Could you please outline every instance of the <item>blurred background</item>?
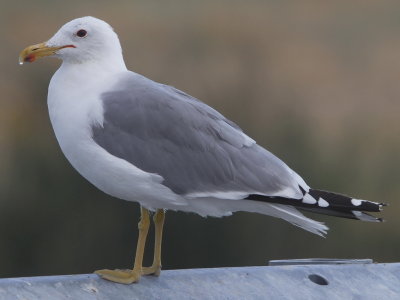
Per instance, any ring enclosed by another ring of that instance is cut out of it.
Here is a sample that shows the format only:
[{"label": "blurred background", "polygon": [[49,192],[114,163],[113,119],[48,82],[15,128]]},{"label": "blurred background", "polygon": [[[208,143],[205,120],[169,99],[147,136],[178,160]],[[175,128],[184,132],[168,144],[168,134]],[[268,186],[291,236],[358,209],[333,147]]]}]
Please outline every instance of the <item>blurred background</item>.
[{"label": "blurred background", "polygon": [[[109,197],[92,186],[71,167],[59,149],[48,118],[46,99],[49,80],[61,62],[50,58],[20,67],[17,62],[19,51],[28,45],[47,40],[67,21],[90,14],[109,22],[120,36],[128,68],[155,80],[172,85],[193,95],[214,107],[241,126],[245,132],[282,159],[302,176],[311,186],[390,204],[382,215],[388,221],[381,224],[363,222],[313,215],[315,219],[326,222],[331,229],[326,239],[308,233],[280,220],[256,214],[238,213],[231,217],[219,219],[211,218],[205,219],[193,214],[167,212],[163,256],[163,269],[258,265],[264,265],[271,259],[323,257],[334,258],[371,258],[379,262],[400,261],[400,188],[399,182],[400,157],[399,119],[400,109],[400,3],[396,1],[232,1],[100,1],[0,0],[0,277],[85,273],[101,268],[126,268],[132,266],[137,237],[138,205]],[[149,240],[146,263],[152,263],[152,234]]]}]

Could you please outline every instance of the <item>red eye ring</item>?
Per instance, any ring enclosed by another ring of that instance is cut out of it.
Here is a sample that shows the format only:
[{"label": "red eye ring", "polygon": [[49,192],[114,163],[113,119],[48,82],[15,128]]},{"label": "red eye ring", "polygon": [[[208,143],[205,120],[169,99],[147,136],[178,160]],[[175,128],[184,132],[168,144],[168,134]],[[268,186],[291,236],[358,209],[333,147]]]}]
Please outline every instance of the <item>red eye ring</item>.
[{"label": "red eye ring", "polygon": [[86,36],[87,35],[87,31],[83,29],[81,29],[77,31],[76,34],[78,37],[82,37],[81,38]]}]

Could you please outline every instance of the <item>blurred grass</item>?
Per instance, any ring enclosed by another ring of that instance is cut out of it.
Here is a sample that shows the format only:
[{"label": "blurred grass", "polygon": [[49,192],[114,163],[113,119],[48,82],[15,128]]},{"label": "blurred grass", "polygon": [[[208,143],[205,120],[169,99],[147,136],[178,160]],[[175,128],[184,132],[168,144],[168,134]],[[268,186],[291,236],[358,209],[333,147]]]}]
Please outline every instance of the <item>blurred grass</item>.
[{"label": "blurred grass", "polygon": [[[389,221],[380,225],[315,216],[329,225],[331,229],[327,239],[321,239],[281,221],[258,215],[242,213],[223,219],[203,219],[196,215],[168,212],[163,256],[165,268],[209,267],[265,264],[269,259],[315,257],[370,258],[380,261],[397,261],[400,248],[397,213],[400,209],[398,177],[400,144],[399,140],[400,86],[400,5],[395,1],[338,1],[326,3],[317,1],[121,1],[2,1],[0,5],[0,35],[3,43],[0,61],[0,242],[0,276],[19,276],[90,272],[97,268],[130,267],[132,263],[136,240],[137,205],[112,199],[96,190],[69,166],[58,147],[47,116],[46,99],[48,82],[60,62],[51,59],[20,67],[16,64],[19,50],[30,44],[46,40],[66,21],[89,14],[104,19],[112,25],[120,36],[128,67],[155,80],[173,85],[205,101],[236,122],[251,136],[285,161],[314,187],[341,192],[363,198],[390,203],[383,215]],[[149,250],[148,263],[152,255]]]}]

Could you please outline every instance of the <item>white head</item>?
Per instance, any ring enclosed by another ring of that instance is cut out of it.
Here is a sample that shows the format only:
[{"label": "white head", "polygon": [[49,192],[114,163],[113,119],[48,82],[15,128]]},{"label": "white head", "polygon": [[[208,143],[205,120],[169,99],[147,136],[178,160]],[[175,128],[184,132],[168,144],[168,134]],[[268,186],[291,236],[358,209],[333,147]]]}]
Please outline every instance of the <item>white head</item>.
[{"label": "white head", "polygon": [[82,17],[71,21],[62,26],[53,37],[46,42],[28,47],[21,52],[20,57],[20,63],[27,62],[32,62],[41,57],[48,56],[54,56],[62,59],[64,63],[75,64],[82,64],[88,62],[110,61],[114,63],[123,63],[122,51],[118,37],[109,24],[99,19],[92,17]]}]

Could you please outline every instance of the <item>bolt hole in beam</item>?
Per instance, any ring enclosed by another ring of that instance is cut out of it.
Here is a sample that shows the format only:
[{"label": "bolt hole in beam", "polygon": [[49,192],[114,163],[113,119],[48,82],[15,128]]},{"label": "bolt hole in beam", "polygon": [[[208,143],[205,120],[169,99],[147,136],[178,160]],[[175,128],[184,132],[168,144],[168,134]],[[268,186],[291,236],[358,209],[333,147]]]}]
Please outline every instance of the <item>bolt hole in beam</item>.
[{"label": "bolt hole in beam", "polygon": [[327,285],[329,284],[327,280],[323,277],[319,275],[315,274],[312,274],[308,276],[309,279],[316,284],[321,285]]}]

